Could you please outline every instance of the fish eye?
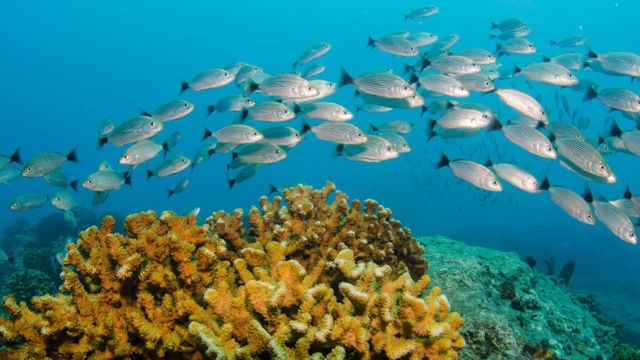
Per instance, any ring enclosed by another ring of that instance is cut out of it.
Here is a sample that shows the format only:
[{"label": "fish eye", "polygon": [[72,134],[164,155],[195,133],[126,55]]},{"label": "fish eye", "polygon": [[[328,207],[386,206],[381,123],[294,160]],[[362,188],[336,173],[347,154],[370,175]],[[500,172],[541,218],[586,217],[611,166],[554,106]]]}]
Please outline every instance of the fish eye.
[{"label": "fish eye", "polygon": [[411,46],[410,51],[415,51],[415,49],[416,48],[412,47]]},{"label": "fish eye", "polygon": [[599,166],[599,170],[601,171],[605,171],[606,169],[606,167],[602,164],[600,165]]},{"label": "fish eye", "polygon": [[226,72],[222,75],[224,75],[224,77],[228,77],[229,75],[230,74]]},{"label": "fish eye", "polygon": [[485,82],[484,86],[485,85],[487,87],[491,86],[490,85],[490,83],[489,82]]},{"label": "fish eye", "polygon": [[543,110],[541,110],[540,113],[541,115],[545,115],[545,111]]},{"label": "fish eye", "polygon": [[186,103],[182,105],[184,106],[183,107],[187,108],[190,106]]},{"label": "fish eye", "polygon": [[482,116],[483,119],[488,119],[488,115],[484,114]]},{"label": "fish eye", "polygon": [[276,149],[275,152],[277,154],[279,154],[281,152],[280,149]]},{"label": "fish eye", "polygon": [[533,45],[531,44],[528,45],[529,48],[533,48]]},{"label": "fish eye", "polygon": [[362,137],[364,135],[360,132],[358,132],[357,135],[358,137]]},{"label": "fish eye", "polygon": [[589,219],[592,219],[594,217],[589,213],[585,216]]},{"label": "fish eye", "polygon": [[634,239],[636,238],[636,235],[634,231],[629,231],[628,236],[629,238]]},{"label": "fish eye", "polygon": [[408,90],[408,86],[403,86],[403,90]]},{"label": "fish eye", "polygon": [[333,83],[328,83],[327,86],[329,87],[333,87]]},{"label": "fish eye", "polygon": [[283,110],[283,112],[285,115],[289,113],[289,110],[285,110],[287,109]]},{"label": "fish eye", "polygon": [[497,186],[498,184],[497,180],[492,180],[491,183],[492,186]]},{"label": "fish eye", "polygon": [[150,121],[150,125],[152,126],[155,126],[156,124],[156,123],[152,121],[151,123]]},{"label": "fish eye", "polygon": [[348,116],[348,113],[345,109],[344,111],[343,109],[342,114],[346,116],[347,114]]},{"label": "fish eye", "polygon": [[390,146],[387,146],[386,149],[389,153],[392,149]]},{"label": "fish eye", "polygon": [[92,184],[93,183],[91,179],[87,180],[88,185],[89,184]]},{"label": "fish eye", "polygon": [[573,76],[573,74],[569,73],[566,75],[570,78],[574,77]]},{"label": "fish eye", "polygon": [[546,149],[547,152],[551,153],[553,150],[554,149],[550,146],[547,146]]},{"label": "fish eye", "polygon": [[253,133],[254,136],[258,136],[258,133],[256,132]]}]

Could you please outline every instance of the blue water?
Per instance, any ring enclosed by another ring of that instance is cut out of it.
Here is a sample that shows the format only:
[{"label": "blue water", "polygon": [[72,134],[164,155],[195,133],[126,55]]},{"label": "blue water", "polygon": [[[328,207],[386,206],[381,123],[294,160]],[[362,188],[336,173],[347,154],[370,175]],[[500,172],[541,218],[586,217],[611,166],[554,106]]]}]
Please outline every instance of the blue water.
[{"label": "blue water", "polygon": [[[207,69],[244,61],[262,66],[271,73],[287,72],[301,51],[322,40],[334,45],[330,53],[320,61],[329,69],[318,78],[337,81],[341,64],[354,74],[390,68],[400,71],[402,59],[365,47],[368,34],[379,35],[401,30],[434,32],[439,35],[459,34],[462,40],[454,49],[473,47],[496,48],[489,38],[489,23],[513,16],[523,17],[534,30],[529,37],[542,53],[553,55],[561,50],[547,47],[548,40],[580,32],[589,37],[591,46],[599,52],[618,50],[639,53],[637,14],[640,8],[638,1],[518,1],[496,0],[432,1],[442,9],[436,17],[403,24],[403,14],[423,2],[365,1],[178,1],[68,1],[64,2],[4,0],[0,17],[0,98],[2,102],[0,152],[9,153],[19,145],[25,159],[47,149],[65,152],[77,146],[80,164],[64,164],[63,171],[72,178],[84,178],[106,159],[114,165],[124,149],[108,145],[98,152],[96,141],[97,127],[104,118],[120,122],[145,109],[151,109],[178,97],[180,81]],[[536,157],[507,142],[500,133],[446,142],[436,139],[426,144],[425,121],[417,109],[380,114],[359,113],[353,123],[366,129],[370,123],[402,118],[416,123],[418,129],[407,137],[414,151],[391,161],[375,164],[357,163],[331,157],[335,146],[311,136],[288,154],[286,161],[262,168],[257,176],[228,192],[225,166],[229,157],[215,156],[190,174],[191,186],[183,193],[168,200],[166,193],[183,175],[147,181],[143,170],[160,162],[158,158],[133,173],[133,186],[113,193],[107,203],[94,210],[98,213],[129,213],[149,209],[171,209],[181,213],[201,206],[201,219],[214,210],[250,207],[273,184],[281,187],[302,182],[320,187],[328,179],[354,198],[374,198],[393,210],[395,216],[418,235],[445,233],[466,242],[535,256],[539,263],[552,257],[559,266],[571,258],[578,264],[571,288],[601,297],[603,311],[617,321],[637,322],[632,313],[640,301],[640,251],[618,239],[599,223],[594,228],[578,223],[550,202],[548,195],[530,195],[507,186],[503,193],[489,195],[453,177],[448,169],[434,170],[442,148],[454,158],[510,160],[541,177],[551,162]],[[237,115],[217,113],[206,120],[204,108],[222,96],[239,91],[234,86],[184,95],[197,106],[189,117],[167,124],[159,139],[178,129],[186,135],[173,153],[194,156],[205,127],[214,129],[232,122]],[[0,217],[6,226],[23,217],[34,223],[40,218],[58,211],[48,206],[23,214],[11,212],[7,206],[17,195],[27,192],[57,192],[41,180],[19,179],[0,188]],[[640,159],[617,153],[607,158],[620,181],[612,186],[593,185],[595,190],[607,197],[620,197],[627,183],[640,192]],[[600,133],[608,110],[596,101],[582,105],[578,92],[561,91],[593,121],[587,133],[594,138]],[[498,86],[512,86],[544,97],[543,103],[558,113],[553,104],[554,87],[536,84],[532,90],[521,79],[498,82]],[[550,169],[553,181],[581,192],[585,183],[555,163]],[[639,84],[587,71],[584,76],[598,81],[603,87],[625,87],[639,91]],[[504,122],[515,114],[490,95],[468,98],[500,109]],[[329,99],[355,110],[352,87],[348,87]],[[521,65],[540,59],[538,55],[506,57],[503,62]],[[81,206],[90,207],[91,193],[81,188],[77,196]],[[633,125],[627,120],[622,121],[627,129]],[[270,125],[253,123],[258,129]]]}]

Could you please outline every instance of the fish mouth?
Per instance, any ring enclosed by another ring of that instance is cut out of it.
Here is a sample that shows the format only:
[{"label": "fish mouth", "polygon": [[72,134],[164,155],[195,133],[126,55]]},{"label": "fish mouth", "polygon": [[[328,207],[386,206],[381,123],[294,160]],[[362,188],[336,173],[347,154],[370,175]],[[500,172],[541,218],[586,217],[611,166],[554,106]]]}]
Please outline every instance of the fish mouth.
[{"label": "fish mouth", "polygon": [[615,175],[613,174],[610,175],[610,176],[606,178],[606,182],[610,184],[616,183],[617,179]]}]

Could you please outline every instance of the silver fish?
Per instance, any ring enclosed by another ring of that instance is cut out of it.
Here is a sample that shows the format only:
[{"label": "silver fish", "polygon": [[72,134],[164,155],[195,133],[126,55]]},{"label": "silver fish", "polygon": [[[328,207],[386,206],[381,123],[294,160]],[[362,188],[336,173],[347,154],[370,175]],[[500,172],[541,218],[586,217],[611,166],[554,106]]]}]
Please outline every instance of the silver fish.
[{"label": "silver fish", "polygon": [[324,55],[331,50],[331,45],[328,43],[324,43],[324,42],[315,45],[304,51],[293,64],[294,69],[299,65],[303,65],[308,63]]},{"label": "silver fish", "polygon": [[110,133],[105,137],[99,138],[99,145],[102,146],[108,142],[117,147],[153,137],[163,129],[163,122],[147,116],[138,116],[124,122],[119,125]]},{"label": "silver fish", "polygon": [[223,112],[239,112],[252,107],[256,104],[254,100],[250,98],[240,94],[236,94],[234,95],[230,95],[220,98],[215,105],[209,105],[207,108],[207,116],[210,116],[214,111]]},{"label": "silver fish", "polygon": [[433,67],[435,69],[448,74],[462,74],[477,73],[481,71],[481,67],[476,64],[472,59],[466,57],[455,55],[448,55],[439,57],[431,61],[426,60],[425,65]]},{"label": "silver fish", "polygon": [[209,137],[213,137],[219,142],[237,144],[244,144],[256,142],[263,139],[263,135],[254,128],[246,125],[238,124],[233,124],[224,127],[213,132],[207,129],[203,137],[203,140]]},{"label": "silver fish", "polygon": [[440,118],[436,122],[442,129],[481,129],[486,127],[490,124],[488,115],[480,111],[472,109],[453,109]]},{"label": "silver fish", "polygon": [[358,90],[362,93],[388,98],[406,98],[415,94],[414,90],[405,80],[398,76],[388,72],[378,72],[365,74],[354,78],[347,73],[346,70],[342,69],[342,73],[340,86],[351,84],[355,85]]},{"label": "silver fish", "polygon": [[515,54],[531,54],[536,53],[537,50],[534,44],[527,40],[523,38],[513,38],[502,41],[498,45],[497,50],[500,56],[500,53]]},{"label": "silver fish", "polygon": [[568,70],[572,70],[577,71],[582,69],[584,62],[584,55],[580,53],[565,53],[552,57],[547,57],[543,56],[543,62],[548,62],[557,64],[562,66],[568,69]]},{"label": "silver fish", "polygon": [[281,161],[285,159],[287,155],[286,151],[285,151],[278,146],[273,144],[264,142],[265,143],[257,143],[244,145],[232,154],[233,161],[243,164],[269,164]]},{"label": "silver fish", "polygon": [[164,177],[176,174],[188,168],[191,164],[191,160],[185,156],[180,155],[174,156],[165,160],[156,167],[155,170],[147,170],[147,177],[148,179],[154,176],[160,177]]},{"label": "silver fish", "polygon": [[414,124],[408,121],[404,120],[393,120],[377,125],[370,125],[372,131],[381,132],[386,133],[391,132],[399,134],[406,134],[411,133],[414,129]]},{"label": "silver fish", "polygon": [[[219,152],[216,148],[219,143],[202,143],[198,149],[192,161],[192,168],[202,163],[210,158],[214,153]],[[237,144],[234,144],[234,148],[238,146]]]},{"label": "silver fish", "polygon": [[295,99],[295,102],[298,103],[311,102],[323,99],[335,93],[338,87],[336,83],[330,81],[324,80],[309,80],[310,84],[319,91],[318,95],[310,97],[304,98]]},{"label": "silver fish", "polygon": [[551,159],[557,158],[557,153],[549,139],[542,133],[536,129],[528,126],[518,125],[506,125],[501,128],[506,138],[513,143],[519,146],[523,149],[533,154],[544,158]]},{"label": "silver fish", "polygon": [[230,64],[224,67],[224,69],[228,71],[235,76],[237,75],[240,70],[244,67],[250,65],[245,62],[235,62],[237,63]]},{"label": "silver fish", "polygon": [[259,83],[253,77],[259,74],[263,73],[263,69],[255,65],[247,64],[241,68],[236,75],[235,80],[236,84],[240,84],[244,83],[251,78],[254,82]]},{"label": "silver fish", "polygon": [[562,164],[585,178],[605,183],[616,183],[616,178],[611,169],[597,149],[588,143],[571,137],[563,137],[555,140],[555,143],[559,157],[563,160]]},{"label": "silver fish", "polygon": [[168,196],[169,198],[173,196],[174,195],[182,193],[189,185],[190,182],[188,177],[183,177],[176,185],[173,189],[169,189],[168,192]]},{"label": "silver fish", "polygon": [[426,5],[416,9],[412,10],[406,14],[405,15],[404,20],[405,22],[410,19],[414,20],[417,19],[433,16],[439,12],[439,8],[438,6],[430,5]]},{"label": "silver fish", "polygon": [[520,30],[527,27],[527,23],[520,18],[514,17],[503,20],[501,23],[491,23],[491,29],[497,29],[504,32],[512,32]]},{"label": "silver fish", "polygon": [[77,205],[76,201],[72,194],[64,190],[62,190],[53,195],[50,200],[51,205],[60,210],[65,211],[74,209]]},{"label": "silver fish", "polygon": [[614,109],[632,113],[636,113],[640,112],[640,97],[630,90],[619,88],[612,88],[597,90],[590,88],[585,96],[584,100],[588,101],[594,98],[598,98],[603,104]]},{"label": "silver fish", "polygon": [[316,76],[322,73],[326,70],[325,66],[321,64],[316,64],[308,67],[304,72],[302,76],[306,79]]},{"label": "silver fish", "polygon": [[431,33],[425,32],[415,32],[417,33],[412,33],[407,36],[407,40],[412,43],[416,47],[422,47],[430,45],[438,41],[439,39],[437,35]]},{"label": "silver fish", "polygon": [[211,69],[195,76],[190,82],[182,81],[181,86],[181,93],[188,89],[199,91],[222,87],[234,81],[235,77],[230,71],[223,69]]},{"label": "silver fish", "polygon": [[179,99],[170,102],[158,108],[150,113],[143,111],[143,115],[148,116],[160,121],[170,121],[174,120],[179,119],[186,116],[192,112],[196,108],[193,104],[189,102],[184,100]]},{"label": "silver fish", "polygon": [[22,176],[29,177],[40,177],[50,172],[58,169],[66,162],[78,162],[75,149],[65,155],[58,152],[43,152],[38,154],[32,158],[25,164],[21,170]]},{"label": "silver fish", "polygon": [[399,99],[395,98],[389,98],[363,93],[356,93],[367,103],[391,108],[398,109],[403,109],[420,107],[424,105],[424,99],[422,95],[417,93],[408,97]]},{"label": "silver fish", "polygon": [[42,194],[31,193],[18,196],[10,205],[10,209],[14,211],[20,212],[32,210],[40,207],[47,202],[47,196]]},{"label": "silver fish", "polygon": [[244,122],[248,116],[253,120],[257,121],[276,122],[282,122],[291,120],[296,117],[296,112],[280,102],[272,101],[264,101],[266,102],[259,103],[248,109],[243,110],[240,116],[240,121]]},{"label": "silver fish", "polygon": [[3,168],[13,162],[13,163],[22,164],[22,160],[20,154],[20,149],[16,148],[12,154],[8,155],[0,155],[0,168]]},{"label": "silver fish", "polygon": [[636,54],[627,52],[611,52],[599,54],[589,50],[589,57],[600,64],[604,70],[621,75],[627,75],[633,77],[640,77],[640,56]]},{"label": "silver fish", "polygon": [[0,169],[0,184],[7,184],[21,176],[21,174],[20,169],[14,167],[8,166],[6,166]]},{"label": "silver fish", "polygon": [[613,205],[607,202],[597,201],[598,200],[592,202],[595,212],[596,217],[615,235],[622,240],[631,244],[637,244],[637,235],[633,224],[624,211]]},{"label": "silver fish", "polygon": [[557,121],[551,121],[544,127],[548,130],[557,138],[564,137],[572,137],[584,141],[585,137],[579,129],[571,124]]},{"label": "silver fish", "polygon": [[183,133],[180,131],[175,131],[169,135],[163,142],[162,144],[162,148],[165,154],[165,155],[175,147],[181,141],[183,137]]},{"label": "silver fish", "polygon": [[305,117],[324,120],[331,121],[348,121],[353,119],[353,114],[344,107],[338,104],[329,102],[315,102],[313,103],[303,104],[300,106],[301,110]]},{"label": "silver fish", "polygon": [[334,142],[340,144],[360,144],[365,142],[369,139],[359,128],[351,124],[343,122],[325,122],[315,126],[311,126],[305,123],[302,132],[303,134],[310,131],[314,133],[318,139]]},{"label": "silver fish", "polygon": [[152,140],[146,139],[135,143],[128,148],[119,159],[119,163],[125,165],[131,165],[136,166],[154,158],[163,150],[163,146],[158,144]]},{"label": "silver fish", "polygon": [[97,192],[101,192],[113,190],[119,190],[124,184],[130,185],[131,183],[129,172],[122,173],[111,170],[98,170],[88,176],[82,184],[83,187],[91,191]]},{"label": "silver fish", "polygon": [[411,152],[411,148],[405,138],[395,132],[378,132],[377,135],[388,141],[392,146],[399,154]]},{"label": "silver fish", "polygon": [[375,39],[370,36],[369,37],[368,43],[367,47],[374,47],[384,52],[399,56],[410,57],[417,56],[419,53],[417,47],[410,41],[406,38],[402,36],[396,35],[392,35],[388,36],[382,37]]},{"label": "silver fish", "polygon": [[302,139],[303,141],[303,136],[295,129],[290,127],[282,126],[277,126],[264,129],[262,131],[264,137],[263,141],[266,142],[283,147],[291,147],[296,146]]},{"label": "silver fish", "polygon": [[579,47],[587,44],[588,38],[582,35],[574,35],[554,40],[553,39],[550,43],[551,46],[555,46],[567,48],[568,47]]},{"label": "silver fish", "polygon": [[492,53],[484,49],[480,48],[467,48],[469,49],[464,49],[457,52],[456,55],[466,57],[470,59],[475,63],[479,65],[490,65],[496,63],[497,59]]},{"label": "silver fish", "polygon": [[430,91],[435,92],[442,95],[461,98],[470,96],[469,92],[461,82],[456,78],[442,74],[427,74],[418,78],[418,81],[423,88]]},{"label": "silver fish", "polygon": [[577,85],[579,81],[578,77],[574,75],[571,71],[561,65],[549,62],[545,62],[541,63],[536,63],[530,64],[521,69],[516,68],[515,72],[523,75],[527,80],[567,87]]},{"label": "silver fish", "polygon": [[374,104],[366,103],[356,106],[356,112],[362,111],[375,113],[388,112],[393,110],[393,108],[385,106]]},{"label": "silver fish", "polygon": [[499,192],[503,190],[502,185],[495,174],[488,168],[481,164],[468,160],[460,160],[450,161],[447,156],[443,154],[437,166],[437,168],[448,166],[455,176],[481,189],[494,192]]},{"label": "silver fish", "polygon": [[526,192],[533,193],[539,193],[540,191],[537,179],[529,172],[515,165],[508,163],[500,163],[496,164],[492,164],[491,167],[494,170],[498,177],[516,187]]},{"label": "silver fish", "polygon": [[235,178],[228,180],[229,191],[233,188],[235,184],[238,184],[243,182],[254,176],[260,168],[260,164],[246,164],[241,167],[236,174]]},{"label": "silver fish", "polygon": [[552,185],[548,190],[551,196],[551,200],[573,218],[583,223],[594,226],[596,219],[589,205],[581,196],[569,189]]},{"label": "silver fish", "polygon": [[273,76],[258,84],[256,83],[252,83],[249,90],[251,92],[257,90],[259,90],[267,96],[279,97],[293,99],[314,97],[318,95],[319,91],[305,79],[300,76],[293,74],[280,74]]},{"label": "silver fish", "polygon": [[373,135],[367,135],[367,141],[360,144],[338,145],[338,154],[349,160],[363,162],[379,162],[392,159],[398,157],[399,153],[389,141],[382,137]]},{"label": "silver fish", "polygon": [[115,129],[115,124],[111,121],[106,119],[101,122],[101,123],[98,130],[98,136],[101,137],[105,137]]},{"label": "silver fish", "polygon": [[500,99],[504,103],[518,112],[524,115],[542,122],[545,124],[548,123],[548,118],[546,113],[538,101],[530,95],[514,89],[496,89],[494,92]]},{"label": "silver fish", "polygon": [[72,189],[77,191],[77,186],[78,180],[71,181],[66,175],[59,170],[54,170],[44,175],[43,178],[47,184],[62,188],[71,187]]},{"label": "silver fish", "polygon": [[485,75],[481,73],[474,73],[472,74],[465,74],[455,75],[455,77],[468,91],[481,92],[479,93],[491,92],[495,90],[495,86],[490,78]]}]

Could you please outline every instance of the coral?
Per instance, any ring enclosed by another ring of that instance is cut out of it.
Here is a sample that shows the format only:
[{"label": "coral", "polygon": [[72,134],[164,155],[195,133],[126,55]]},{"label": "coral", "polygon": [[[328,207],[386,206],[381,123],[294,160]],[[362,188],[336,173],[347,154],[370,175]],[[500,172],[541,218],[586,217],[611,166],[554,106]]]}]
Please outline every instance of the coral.
[{"label": "coral", "polygon": [[10,295],[18,301],[28,301],[35,296],[39,296],[53,292],[55,288],[53,280],[46,274],[37,270],[25,269],[11,274],[6,280],[2,288],[3,295]]},{"label": "coral", "polygon": [[322,191],[300,186],[282,192],[289,207],[281,206],[282,198],[260,198],[260,208],[250,209],[247,228],[243,223],[243,211],[237,210],[232,214],[217,212],[199,227],[194,216],[182,217],[167,211],[158,216],[152,211],[128,216],[125,221],[125,234],[114,233],[115,219],[106,216],[100,227],[92,227],[81,233],[78,242],[69,244],[63,272],[62,294],[34,297],[32,308],[9,297],[3,302],[10,319],[0,319],[0,345],[7,345],[6,357],[12,359],[36,358],[109,359],[117,358],[228,359],[270,358],[283,359],[405,358],[453,359],[465,343],[458,331],[463,322],[457,313],[451,312],[447,298],[437,286],[427,291],[430,279],[424,272],[427,263],[421,259],[422,250],[410,233],[390,217],[391,212],[369,199],[363,208],[356,200],[349,206],[345,195],[337,191],[328,202],[335,188],[329,182]]},{"label": "coral", "polygon": [[50,248],[41,248],[29,246],[25,248],[23,255],[22,262],[23,266],[28,269],[37,270],[48,275],[52,278],[57,277],[56,268],[52,260],[54,251]]}]

